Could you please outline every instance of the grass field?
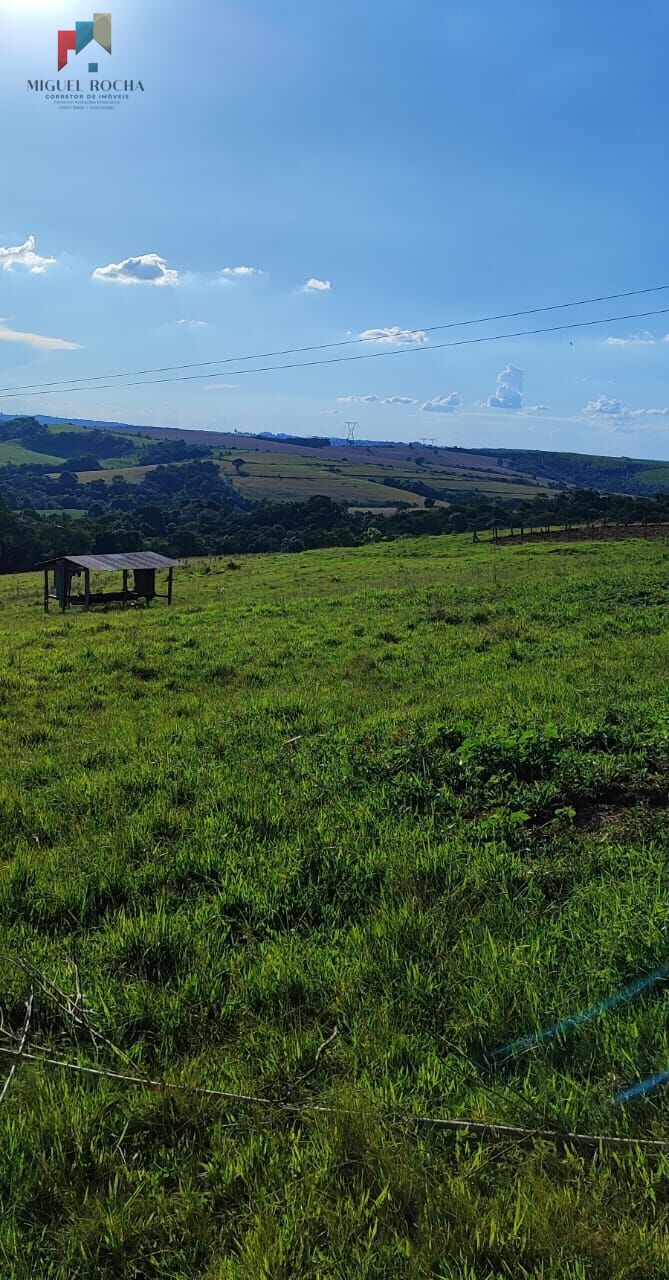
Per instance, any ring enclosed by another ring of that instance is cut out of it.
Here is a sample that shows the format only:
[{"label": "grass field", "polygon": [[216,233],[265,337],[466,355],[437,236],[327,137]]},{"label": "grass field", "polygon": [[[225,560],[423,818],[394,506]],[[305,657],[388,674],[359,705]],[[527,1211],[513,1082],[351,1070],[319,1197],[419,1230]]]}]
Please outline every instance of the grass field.
[{"label": "grass field", "polygon": [[155,466],[132,465],[119,467],[112,469],[104,467],[100,470],[85,471],[77,473],[80,482],[85,484],[101,480],[111,485],[116,475],[132,483],[139,483],[148,472],[155,470]]},{"label": "grass field", "polygon": [[58,465],[64,462],[62,456],[52,455],[35,451],[26,448],[17,441],[0,442],[0,467],[7,464],[25,465],[32,464],[49,464]]},{"label": "grass field", "polygon": [[415,505],[424,505],[421,496],[387,483],[395,478],[410,483],[421,479],[436,488],[445,488],[457,492],[470,493],[475,489],[482,493],[511,498],[522,497],[528,499],[548,490],[538,486],[518,485],[515,475],[506,480],[499,472],[444,466],[443,457],[427,459],[425,465],[408,464],[399,458],[393,463],[375,463],[367,460],[363,450],[358,455],[353,449],[348,457],[332,460],[329,456],[309,458],[271,454],[252,454],[241,449],[236,456],[243,459],[245,475],[237,476],[232,457],[219,461],[221,468],[239,490],[250,497],[280,500],[298,500],[318,492],[336,499],[356,503],[372,500],[386,503],[392,498]]},{"label": "grass field", "polygon": [[77,434],[86,436],[89,432],[89,428],[79,424],[62,422],[64,423],[47,424],[46,428],[49,433],[54,434],[68,433],[69,434]]},{"label": "grass field", "polygon": [[[669,1066],[668,996],[657,982],[608,1010],[497,1059],[488,1051],[587,1009],[668,963],[666,883],[669,828],[668,549],[659,543],[536,545],[499,549],[455,537],[189,565],[176,576],[175,608],[42,615],[38,576],[0,579],[1,1048],[19,1044],[31,987],[35,996],[24,1047],[40,1060],[20,1063],[0,1106],[0,1273],[9,1279],[334,1280],[541,1278],[547,1280],[659,1279],[669,1274],[669,1152],[587,1150],[542,1140],[456,1136],[417,1123],[420,1117],[463,1117],[527,1127],[667,1140],[669,1091],[621,1107],[611,1100],[620,1088]],[[52,1060],[188,1087],[178,1091],[47,1065]],[[258,1102],[197,1094],[198,1087],[265,1099]]]},{"label": "grass field", "polygon": [[[427,456],[424,465],[404,461],[397,455],[395,461],[370,462],[366,450],[350,450],[350,456],[332,456],[330,451],[314,450],[312,456],[300,453],[280,453],[257,447],[253,449],[228,450],[216,460],[221,470],[240,493],[249,498],[279,501],[302,501],[316,494],[322,494],[335,500],[359,506],[370,504],[386,506],[398,502],[423,507],[423,496],[387,482],[396,478],[410,483],[420,479],[437,489],[444,488],[457,493],[470,494],[474,491],[499,497],[530,499],[549,490],[539,485],[521,484],[513,473],[506,477],[498,471],[444,465],[444,454]],[[122,460],[109,459],[104,461],[104,471],[78,472],[82,484],[101,479],[110,484],[117,474],[131,483],[138,483],[154,466],[126,465]],[[234,465],[235,459],[244,463],[239,475]]]}]

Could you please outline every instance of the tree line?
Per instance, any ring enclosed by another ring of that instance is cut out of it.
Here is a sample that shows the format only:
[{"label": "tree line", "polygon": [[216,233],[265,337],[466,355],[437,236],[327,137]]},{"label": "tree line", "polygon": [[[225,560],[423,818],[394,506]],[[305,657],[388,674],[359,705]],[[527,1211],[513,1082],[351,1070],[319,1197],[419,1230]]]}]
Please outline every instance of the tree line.
[{"label": "tree line", "polygon": [[24,571],[55,555],[154,550],[178,557],[269,552],[291,552],[334,546],[357,546],[378,540],[469,532],[475,537],[485,531],[521,533],[603,523],[622,525],[641,522],[669,522],[669,493],[646,497],[602,494],[593,489],[573,489],[529,499],[501,500],[479,494],[457,495],[449,505],[437,505],[433,497],[425,497],[423,508],[408,507],[388,516],[375,511],[351,511],[328,497],[319,495],[302,502],[254,502],[239,495],[212,462],[194,462],[150,471],[139,484],[129,484],[119,476],[110,485],[100,482],[84,486],[88,499],[86,511],[71,503],[78,496],[76,477],[59,477],[60,510],[12,510],[0,486],[0,572]]}]

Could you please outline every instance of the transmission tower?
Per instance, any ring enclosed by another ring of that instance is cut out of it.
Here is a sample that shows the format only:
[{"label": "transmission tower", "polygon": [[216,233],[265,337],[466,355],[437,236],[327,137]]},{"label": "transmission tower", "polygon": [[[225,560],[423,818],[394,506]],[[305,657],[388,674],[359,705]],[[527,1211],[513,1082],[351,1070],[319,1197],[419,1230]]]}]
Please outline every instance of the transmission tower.
[{"label": "transmission tower", "polygon": [[348,421],[345,423],[347,434],[347,442],[351,444],[355,444],[355,433],[359,426],[359,423],[355,421]]}]

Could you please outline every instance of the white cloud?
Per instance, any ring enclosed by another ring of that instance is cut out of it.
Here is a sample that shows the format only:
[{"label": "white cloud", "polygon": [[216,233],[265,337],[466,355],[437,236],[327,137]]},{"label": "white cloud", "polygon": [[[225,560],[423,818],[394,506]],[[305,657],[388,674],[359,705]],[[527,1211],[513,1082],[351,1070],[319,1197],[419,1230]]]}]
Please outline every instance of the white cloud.
[{"label": "white cloud", "polygon": [[177,320],[177,325],[191,328],[202,327],[207,327],[208,322],[197,319],[184,319],[186,318]]},{"label": "white cloud", "polygon": [[325,416],[340,416],[340,411],[333,409],[323,409],[319,411],[320,415]]},{"label": "white cloud", "polygon": [[179,276],[177,271],[167,267],[165,259],[154,253],[126,259],[120,263],[99,267],[93,273],[93,279],[127,285],[142,284],[156,286],[169,286],[178,284]]},{"label": "white cloud", "polygon": [[0,319],[0,342],[9,342],[20,343],[44,350],[73,350],[82,349],[79,344],[60,338],[54,338],[28,332],[16,331],[8,327],[5,320]]},{"label": "white cloud", "polygon": [[489,396],[486,403],[488,407],[512,410],[518,410],[523,408],[522,398],[524,385],[524,371],[508,363],[500,373],[497,378],[496,392]]},{"label": "white cloud", "polygon": [[658,340],[653,334],[648,331],[643,331],[642,333],[625,337],[608,337],[606,341],[608,345],[619,346],[642,345],[655,345]]},{"label": "white cloud", "polygon": [[595,419],[602,421],[617,422],[648,417],[662,417],[669,416],[669,407],[648,407],[632,409],[617,398],[600,395],[595,399],[588,402],[582,412]]},{"label": "white cloud", "polygon": [[388,396],[382,398],[374,394],[367,394],[365,395],[353,395],[338,397],[338,402],[348,404],[364,404],[377,403],[383,405],[413,405],[418,403],[414,398],[403,396]]},{"label": "white cloud", "polygon": [[629,418],[631,415],[631,410],[618,399],[601,395],[595,399],[588,402],[584,408],[583,412],[595,418]]},{"label": "white cloud", "polygon": [[210,391],[215,391],[237,389],[239,384],[221,383],[212,383],[206,385],[205,390]]},{"label": "white cloud", "polygon": [[0,267],[6,271],[11,271],[17,266],[24,266],[31,274],[43,274],[47,268],[55,263],[55,259],[41,256],[35,252],[36,239],[34,235],[29,235],[24,243],[18,246],[0,247]]},{"label": "white cloud", "polygon": [[385,328],[374,328],[363,331],[359,336],[361,340],[399,346],[409,344],[422,345],[430,341],[425,331],[415,331],[394,326]]},{"label": "white cloud", "polygon": [[256,275],[263,275],[264,273],[261,269],[254,267],[241,265],[232,267],[228,266],[222,269],[222,275],[231,278],[239,278],[248,277]]},{"label": "white cloud", "polygon": [[330,280],[322,280],[312,277],[302,286],[302,292],[321,292],[330,291],[332,287]]},{"label": "white cloud", "polygon": [[424,402],[421,406],[421,411],[441,413],[452,413],[462,406],[462,396],[457,392],[452,392],[445,396],[435,396],[432,400]]}]

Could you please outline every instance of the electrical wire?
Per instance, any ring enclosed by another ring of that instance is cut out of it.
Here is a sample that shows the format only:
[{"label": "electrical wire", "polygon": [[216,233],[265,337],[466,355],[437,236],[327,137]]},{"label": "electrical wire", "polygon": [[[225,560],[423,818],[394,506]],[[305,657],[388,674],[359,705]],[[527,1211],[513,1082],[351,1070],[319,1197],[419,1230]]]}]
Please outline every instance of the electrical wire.
[{"label": "electrical wire", "polygon": [[[422,346],[405,347],[391,351],[364,353],[351,356],[342,356],[303,362],[292,362],[284,364],[259,366],[251,369],[234,369],[228,371],[229,376],[244,376],[249,374],[301,369],[337,364],[388,358],[500,341],[522,337],[570,331],[606,324],[665,315],[669,314],[669,307],[661,309],[552,326],[478,337]],[[86,390],[96,391],[123,388],[162,385],[207,380],[212,374],[203,374],[98,385],[86,388],[69,386],[43,390],[42,395],[69,394]],[[0,392],[0,401],[23,395],[23,391]]]},{"label": "electrical wire", "polygon": [[[247,355],[223,357],[213,360],[139,370],[67,379],[60,379],[47,382],[0,388],[0,394],[39,390],[54,387],[71,387],[75,384],[97,382],[108,379],[145,377],[155,373],[180,372],[187,369],[206,368],[237,362],[242,363],[258,359],[272,359],[287,355],[307,354],[318,351],[341,348],[374,341],[373,337],[360,337],[325,343]],[[655,286],[510,312],[422,327],[412,332],[424,334],[471,326],[608,302],[669,290],[669,283]],[[385,332],[381,329],[369,332]]]}]

